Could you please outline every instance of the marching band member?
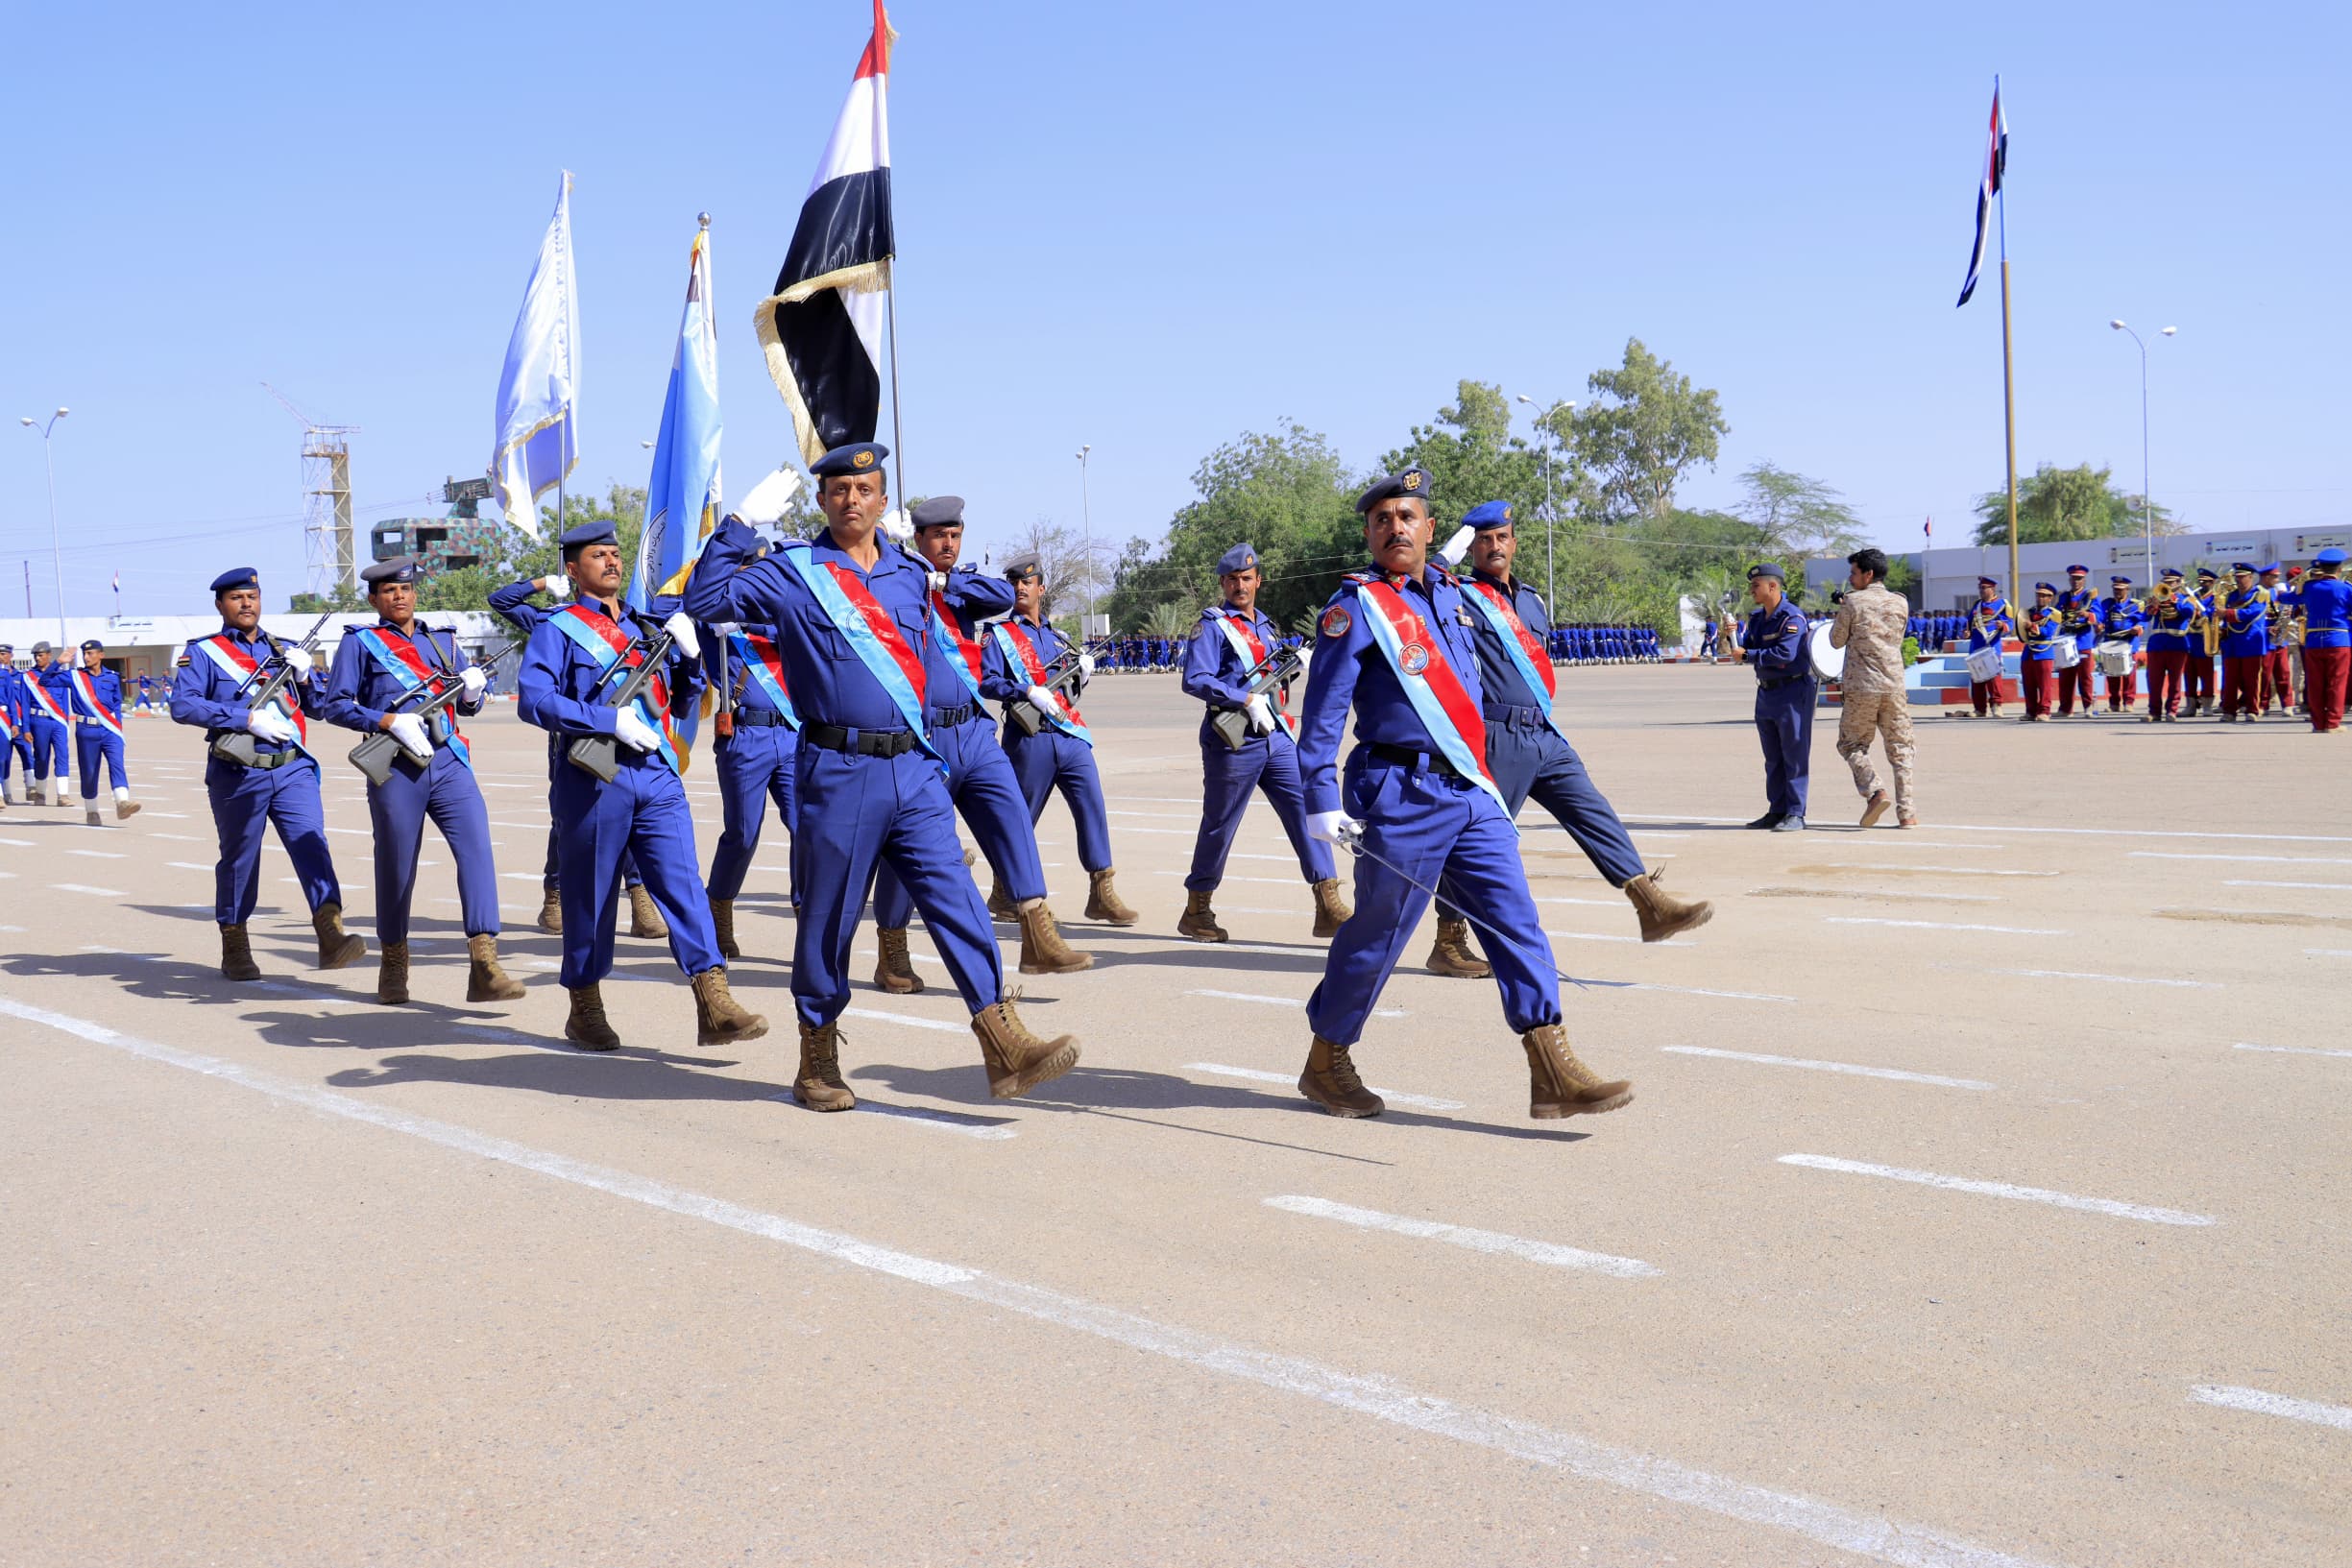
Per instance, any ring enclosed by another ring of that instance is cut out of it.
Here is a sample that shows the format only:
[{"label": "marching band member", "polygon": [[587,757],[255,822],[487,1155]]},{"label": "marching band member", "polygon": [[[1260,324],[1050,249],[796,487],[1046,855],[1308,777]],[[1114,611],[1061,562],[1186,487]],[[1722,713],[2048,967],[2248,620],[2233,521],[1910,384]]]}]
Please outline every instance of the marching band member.
[{"label": "marching band member", "polygon": [[2054,677],[2057,640],[2072,635],[2063,631],[2063,617],[2056,606],[2057,591],[2052,583],[2041,582],[2034,585],[2035,602],[2024,615],[2020,671],[2025,713],[2020,722],[2048,722],[2057,688]]},{"label": "marching band member", "polygon": [[2316,553],[2300,592],[2304,628],[2305,709],[2314,732],[2340,734],[2345,712],[2348,672],[2352,672],[2352,589],[2340,576],[2347,552],[2331,546]]},{"label": "marching band member", "polygon": [[2262,567],[2258,581],[2269,599],[2267,616],[2267,648],[2257,712],[2267,716],[2274,698],[2282,717],[2291,717],[2296,707],[2294,625],[2298,595],[2285,581],[2280,565],[2275,562]]},{"label": "marching band member", "polygon": [[2202,642],[2196,627],[2202,611],[2194,597],[2187,592],[2181,570],[2166,567],[2151,604],[2148,618],[2146,662],[2149,683],[2147,723],[2176,722],[2185,691],[2192,642]]},{"label": "marching band member", "polygon": [[[2141,605],[2129,595],[2133,580],[2126,574],[2111,576],[2111,597],[2098,603],[2096,610],[2102,642],[2122,641],[2128,652],[2137,657],[2139,629],[2146,619]],[[2106,676],[2108,712],[2128,712],[2137,702],[2136,666],[2128,663],[2122,676]]]},{"label": "marching band member", "polygon": [[[1999,591],[1999,581],[1986,575],[1978,579],[1979,598],[1968,615],[1969,652],[1976,653],[1988,647],[2000,650],[2016,628],[2011,607]],[[1973,712],[1976,717],[2000,716],[2004,697],[2002,679],[1997,675],[1993,681],[1971,681]],[[2088,712],[2087,686],[2085,703]]]},{"label": "marching band member", "polygon": [[2061,616],[2061,630],[2073,637],[2078,654],[2074,663],[2056,671],[2059,716],[2072,716],[2079,694],[2081,713],[2088,718],[2093,711],[2093,675],[2098,632],[2096,618],[2097,599],[2088,587],[2089,566],[2077,563],[2067,567],[2069,587],[2055,597]]},{"label": "marching band member", "polygon": [[142,808],[131,797],[125,753],[122,683],[118,674],[103,667],[104,643],[96,639],[82,642],[83,667],[71,673],[69,691],[76,731],[76,746],[81,790],[87,825],[99,825],[103,819],[97,806],[98,775],[102,761],[109,775],[117,821],[130,818]]},{"label": "marching band member", "polygon": [[2218,711],[2219,687],[2217,655],[2219,639],[2219,595],[2217,590],[2219,575],[2210,567],[2199,567],[2195,574],[2196,586],[2193,598],[2198,610],[2197,634],[2189,639],[2188,675],[2188,713],[2192,718]]},{"label": "marching band member", "polygon": [[2220,647],[2223,664],[2222,723],[2234,722],[2242,715],[2248,723],[2259,717],[2262,685],[2268,650],[2267,627],[2267,596],[2256,584],[2256,571],[2252,564],[2242,562],[2231,565],[2236,586],[2223,599],[2219,616],[2222,629]]}]

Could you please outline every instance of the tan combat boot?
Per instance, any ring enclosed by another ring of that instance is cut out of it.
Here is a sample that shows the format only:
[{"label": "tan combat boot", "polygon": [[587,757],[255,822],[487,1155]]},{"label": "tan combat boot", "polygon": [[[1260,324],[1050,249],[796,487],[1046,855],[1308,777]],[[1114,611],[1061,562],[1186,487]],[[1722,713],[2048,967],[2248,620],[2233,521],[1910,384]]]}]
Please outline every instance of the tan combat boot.
[{"label": "tan combat boot", "polygon": [[1312,934],[1319,939],[1333,937],[1353,912],[1341,894],[1339,880],[1335,877],[1321,880],[1310,884],[1316,904],[1316,916]]},{"label": "tan combat boot", "polygon": [[1079,1048],[1073,1037],[1065,1034],[1047,1042],[1033,1035],[1019,1018],[1015,1007],[1017,994],[972,1015],[971,1026],[981,1045],[992,1098],[1012,1098],[1069,1071],[1079,1060]]},{"label": "tan combat boot", "polygon": [[1042,897],[1022,905],[1017,913],[1022,931],[1022,947],[1019,964],[1020,973],[1034,975],[1073,973],[1092,968],[1093,956],[1072,950],[1059,932],[1058,924]]},{"label": "tan combat boot", "polygon": [[876,928],[878,953],[874,982],[878,989],[893,995],[918,994],[925,989],[924,981],[912,970],[906,928]]},{"label": "tan combat boot", "polygon": [[1114,869],[1107,867],[1090,874],[1090,893],[1085,912],[1088,919],[1119,927],[1130,927],[1138,923],[1139,915],[1120,900],[1114,886]]},{"label": "tan combat boot", "polygon": [[1874,827],[1891,808],[1892,802],[1886,791],[1882,789],[1873,793],[1866,803],[1858,826],[1863,829]]},{"label": "tan combat boot", "polygon": [[800,1065],[792,1087],[793,1099],[804,1107],[820,1113],[854,1110],[858,1100],[841,1076],[838,1061],[840,1035],[837,1023],[814,1026],[804,1021],[799,1023],[800,1044]]},{"label": "tan combat boot", "polygon": [[566,1040],[587,1050],[607,1051],[618,1049],[622,1042],[609,1023],[601,999],[599,986],[593,983],[570,991],[570,1012],[564,1032]]},{"label": "tan combat boot", "polygon": [[477,933],[468,937],[470,967],[467,999],[469,1002],[497,1001],[518,1000],[524,995],[524,986],[505,974],[499,963],[497,935],[489,933]]},{"label": "tan combat boot", "polygon": [[697,1004],[697,1045],[708,1046],[748,1042],[764,1036],[769,1026],[764,1017],[747,1011],[733,999],[724,967],[714,967],[691,977]]},{"label": "tan combat boot", "polygon": [[117,799],[115,805],[115,815],[117,820],[125,820],[138,813],[142,808],[141,803],[125,797]]},{"label": "tan combat boot", "polygon": [[647,889],[642,884],[628,889],[628,900],[631,911],[630,934],[633,938],[651,939],[666,939],[669,934],[667,925]]},{"label": "tan combat boot", "polygon": [[993,880],[987,901],[987,909],[992,918],[1010,921],[1017,918],[1017,905],[1000,880]]},{"label": "tan combat boot", "polygon": [[342,909],[340,904],[329,902],[320,905],[313,914],[313,924],[318,945],[318,967],[323,970],[336,970],[350,965],[365,954],[365,940],[356,934],[346,932],[342,925]]},{"label": "tan combat boot", "polygon": [[230,981],[252,981],[261,978],[261,971],[253,957],[247,929],[243,924],[220,926],[222,945],[221,974]]},{"label": "tan combat boot", "polygon": [[1228,940],[1228,932],[1217,921],[1211,906],[1212,890],[1192,890],[1188,892],[1186,907],[1177,924],[1177,933],[1181,936],[1207,943],[1222,943]]},{"label": "tan combat boot", "polygon": [[85,808],[85,818],[86,826],[100,826],[103,822],[102,813],[93,806]]},{"label": "tan combat boot", "polygon": [[1661,870],[1650,872],[1624,884],[1623,889],[1638,913],[1641,940],[1648,944],[1665,940],[1685,930],[1697,929],[1712,919],[1712,904],[1707,901],[1683,901],[1664,891],[1661,885],[1664,874]]},{"label": "tan combat boot", "polygon": [[559,889],[550,886],[544,891],[543,905],[536,921],[539,929],[549,934],[561,934],[563,928],[562,908]]},{"label": "tan combat boot", "polygon": [[1334,1116],[1351,1119],[1376,1117],[1385,1110],[1385,1101],[1364,1085],[1352,1065],[1349,1049],[1314,1036],[1308,1059],[1297,1085],[1301,1093]]},{"label": "tan combat boot", "polygon": [[709,904],[717,947],[723,957],[731,961],[740,959],[741,955],[736,941],[734,927],[734,905],[732,900],[724,901],[711,898]]},{"label": "tan combat boot", "polygon": [[1467,920],[1459,918],[1440,918],[1432,950],[1426,966],[1431,973],[1447,977],[1484,978],[1491,976],[1491,967],[1469,947],[1469,928]]},{"label": "tan combat boot", "polygon": [[1630,1081],[1603,1081],[1578,1059],[1567,1042],[1563,1026],[1555,1025],[1531,1029],[1521,1037],[1531,1070],[1531,1118],[1544,1120],[1612,1111],[1634,1099]]},{"label": "tan combat boot", "polygon": [[408,987],[409,951],[407,941],[383,943],[379,958],[379,971],[376,999],[379,1003],[390,1005],[405,1004],[410,999]]}]

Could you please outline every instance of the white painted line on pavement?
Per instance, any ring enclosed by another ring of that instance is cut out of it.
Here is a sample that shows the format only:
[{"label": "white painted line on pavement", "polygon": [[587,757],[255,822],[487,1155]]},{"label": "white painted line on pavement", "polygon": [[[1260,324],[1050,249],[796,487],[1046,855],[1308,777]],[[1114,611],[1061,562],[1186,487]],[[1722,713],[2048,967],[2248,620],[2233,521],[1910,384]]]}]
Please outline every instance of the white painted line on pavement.
[{"label": "white painted line on pavement", "polygon": [[144,813],[151,817],[177,820],[185,820],[185,814],[148,808]]},{"label": "white painted line on pavement", "polygon": [[[1641,940],[1636,935],[1617,933],[1591,933],[1565,931],[1546,929],[1544,934],[1551,938],[1614,943],[1637,943]],[[1689,947],[1697,944],[1677,940],[1668,940],[1652,946]]]},{"label": "white painted line on pavement", "polygon": [[[2125,828],[2116,829],[1974,825],[1938,823],[1937,831],[1999,833],[2029,833],[2170,839],[2202,839],[2240,840],[2266,843],[2352,843],[2352,836],[2252,832],[2152,830]],[[1619,813],[1627,821],[1691,822],[1728,824],[1744,822],[1743,818],[1696,814],[1653,812],[1647,813]]]},{"label": "white painted line on pavement", "polygon": [[2212,1218],[2174,1210],[2081,1196],[2047,1190],[1947,1175],[1824,1156],[1790,1154],[1779,1157],[1779,1163],[1824,1170],[1875,1176],[1942,1189],[2038,1202],[2054,1206],[2158,1223],[2185,1226],[2209,1226],[2218,1222]]},{"label": "white painted line on pavement", "polygon": [[2230,879],[2224,880],[2223,885],[2235,887],[2254,887],[2337,891],[2352,891],[2352,883],[2317,882],[2291,880],[2269,880]]},{"label": "white painted line on pavement", "polygon": [[1793,996],[1670,985],[1648,982],[1593,981],[1588,976],[1587,982],[1604,985],[1610,988],[1696,996],[1722,999],[1791,1003],[1798,1000]]},{"label": "white painted line on pavement", "polygon": [[[969,1123],[941,1114],[911,1107],[878,1104],[861,1098],[852,1107],[855,1111],[883,1115],[929,1130],[950,1133],[989,1141],[1001,1141],[1017,1137],[1017,1129],[1007,1126]],[[787,1103],[797,1103],[789,1093],[766,1097],[770,1100]]]},{"label": "white painted line on pavement", "polygon": [[[1302,1009],[1307,1005],[1305,1000],[1260,994],[1243,993],[1212,989],[1189,989],[1185,994],[1215,999],[1282,1006]],[[1402,1018],[1410,1016],[1404,1009],[1375,1008],[1371,1016],[1385,1018]]]},{"label": "white painted line on pavement", "polygon": [[[1301,885],[1297,878],[1226,877],[1224,882],[1240,882],[1295,887]],[[1190,874],[1186,872],[1174,870],[1163,870],[1152,873],[1157,876],[1181,878]]]},{"label": "white painted line on pavement", "polygon": [[168,868],[206,872],[217,870],[216,866],[200,863],[175,861],[167,863]]},{"label": "white painted line on pavement", "polygon": [[1869,917],[1825,917],[1826,923],[1841,925],[1879,926],[1910,929],[2046,936],[2069,936],[2072,932],[2053,929],[2018,928],[1991,925]]},{"label": "white painted line on pavement", "polygon": [[179,842],[205,842],[206,840],[195,836],[170,833],[146,833],[145,837]]},{"label": "white painted line on pavement", "polygon": [[112,852],[105,852],[84,849],[72,849],[65,852],[71,855],[86,857],[116,859],[127,858],[124,854]]},{"label": "white painted line on pavement", "polygon": [[2176,988],[2193,988],[2215,989],[2222,988],[2222,982],[2211,982],[2158,977],[2130,977],[2083,972],[2072,972],[2032,969],[1992,969],[1984,973],[2025,977],[2042,977],[2064,978],[2114,983],[2146,984]]},{"label": "white painted line on pavement", "polygon": [[18,840],[12,838],[0,838],[0,844],[15,847],[35,847],[35,841]]},{"label": "white painted line on pavement", "polygon": [[1196,818],[1199,813],[1170,813],[1140,811],[1130,809],[1107,808],[1105,814],[1115,817],[1123,816],[1168,820],[1190,820]]},{"label": "white painted line on pavement", "polygon": [[[1259,1082],[1296,1087],[1297,1075],[1214,1063],[1197,1062],[1184,1065],[1183,1071],[1203,1073]],[[1394,1104],[1431,1110],[1460,1110],[1466,1108],[1464,1102],[1411,1094],[1374,1086],[1371,1091]]]},{"label": "white painted line on pavement", "polygon": [[1619,1278],[1658,1277],[1661,1269],[1640,1261],[1443,1222],[1416,1219],[1305,1196],[1278,1195],[1263,1200],[1268,1207],[1366,1228],[1436,1241],[1480,1252],[1513,1257],[1545,1266],[1597,1272]]},{"label": "white painted line on pavement", "polygon": [[334,833],[358,836],[372,836],[370,831],[357,829],[327,826],[325,831],[329,833]]},{"label": "white painted line on pavement", "polygon": [[[1968,867],[1937,865],[1914,865],[1899,868],[1907,871],[1971,876],[2054,878],[2062,874],[2058,870]],[[1872,862],[1835,862],[1841,866],[1869,867]],[[1895,869],[1876,865],[1873,869]]]},{"label": "white painted line on pavement", "polygon": [[2340,957],[2352,957],[2352,949],[2335,950],[2337,949],[2308,948],[2303,951],[2306,955]]},{"label": "white painted line on pavement", "polygon": [[1667,1046],[1661,1048],[1664,1052],[1749,1062],[1977,1091],[1993,1091],[1997,1086],[1988,1082],[1829,1061],[1688,1046]]},{"label": "white painted line on pavement", "polygon": [[2352,1049],[2291,1047],[2241,1042],[2234,1045],[2233,1049],[2240,1050],[2272,1053],[2304,1054],[2326,1057],[2352,1058]]},{"label": "white painted line on pavement", "polygon": [[2129,853],[2130,857],[2183,861],[2218,861],[2239,863],[2283,863],[2323,865],[2352,865],[2352,858],[2312,856],[2134,851]]},{"label": "white painted line on pavement", "polygon": [[852,1006],[844,1009],[844,1016],[875,1020],[941,1032],[968,1033],[968,1025],[950,1023],[874,1009]]},{"label": "white painted line on pavement", "polygon": [[1613,900],[1583,899],[1568,897],[1538,897],[1532,901],[1539,905],[1554,905],[1619,908],[1628,907],[1626,900]]},{"label": "white painted line on pavement", "polygon": [[2198,1402],[2220,1407],[2288,1418],[2352,1432],[2352,1407],[2330,1405],[2247,1387],[2225,1386],[2199,1386],[2193,1388],[2190,1397]]},{"label": "white painted line on pavement", "polygon": [[76,883],[59,883],[50,885],[56,890],[74,892],[102,897],[120,898],[129,896],[121,891]]},{"label": "white painted line on pavement", "polygon": [[500,873],[501,880],[518,880],[533,881],[544,881],[544,873],[521,872]]}]

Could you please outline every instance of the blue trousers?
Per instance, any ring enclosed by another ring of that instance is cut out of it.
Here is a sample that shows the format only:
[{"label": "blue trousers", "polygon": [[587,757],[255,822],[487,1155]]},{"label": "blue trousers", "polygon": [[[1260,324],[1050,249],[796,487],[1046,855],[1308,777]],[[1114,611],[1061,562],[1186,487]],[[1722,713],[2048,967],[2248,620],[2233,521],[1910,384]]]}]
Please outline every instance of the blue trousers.
[{"label": "blue trousers", "polygon": [[[994,874],[1017,905],[1047,894],[1043,869],[1027,799],[990,722],[982,715],[931,734],[948,765],[947,789],[956,808],[969,826]],[[909,922],[913,899],[886,862],[878,869],[872,908],[877,927],[902,929]]]},{"label": "blue trousers", "polygon": [[[543,874],[543,891],[557,892],[560,888],[560,854],[561,829],[551,812]],[[552,786],[560,772],[578,772],[568,761],[568,751],[571,737],[551,734],[549,737],[549,780],[551,787],[550,802],[552,806]],[[642,884],[633,856],[624,855],[621,867],[624,886],[632,890]]]},{"label": "blue trousers", "polygon": [[1815,682],[1807,677],[1769,689],[1758,686],[1753,714],[1763,751],[1769,809],[1782,814],[1803,816],[1806,810],[1810,747],[1817,691]]},{"label": "blue trousers", "polygon": [[1434,887],[1474,922],[1496,977],[1506,1021],[1515,1033],[1560,1022],[1559,977],[1534,905],[1513,822],[1488,793],[1440,766],[1408,767],[1374,756],[1359,745],[1348,758],[1342,784],[1347,811],[1366,824],[1354,878],[1354,912],[1331,941],[1323,978],[1308,1001],[1307,1017],[1314,1033],[1337,1045],[1352,1046],[1427,906]]},{"label": "blue trousers", "polygon": [[264,828],[274,827],[311,908],[343,902],[325,830],[318,763],[299,760],[273,770],[250,769],[212,759],[206,765],[206,782],[220,848],[216,873],[216,923],[241,926],[249,921],[256,905]]},{"label": "blue trousers", "polygon": [[1533,708],[1488,711],[1487,765],[1513,817],[1531,797],[1560,823],[1612,885],[1619,886],[1643,875],[1645,867],[1612,807],[1595,784],[1576,750]]},{"label": "blue trousers", "polygon": [[668,928],[670,952],[682,971],[691,977],[723,965],[698,868],[691,808],[682,781],[658,759],[620,748],[618,777],[609,785],[567,763],[551,785],[551,805],[561,831],[563,946],[559,981],[570,990],[599,982],[611,972],[623,861],[633,857]]},{"label": "blue trousers", "polygon": [[909,892],[968,1010],[978,1012],[1004,998],[1003,970],[985,903],[962,862],[953,825],[953,802],[937,762],[918,751],[892,758],[860,756],[805,744],[799,752],[798,790],[802,824],[791,844],[792,875],[801,897],[791,984],[797,1015],[806,1025],[822,1025],[837,1020],[850,1000],[849,963],[854,938],[880,863],[888,864]]},{"label": "blue trousers", "polygon": [[473,771],[449,746],[436,747],[431,763],[420,771],[405,760],[395,761],[390,780],[383,785],[369,784],[367,792],[374,835],[376,929],[379,943],[406,942],[424,822],[429,818],[441,833],[455,862],[463,921],[468,936],[500,931],[496,868],[485,802]]},{"label": "blue trousers", "polygon": [[12,765],[20,762],[29,780],[32,776],[33,759],[33,744],[26,728],[18,727],[8,740],[0,743],[0,784],[5,784],[10,776]]},{"label": "blue trousers", "polygon": [[714,901],[732,901],[739,895],[761,839],[767,807],[772,802],[788,832],[798,833],[797,773],[798,732],[786,726],[744,727],[716,741],[713,753],[722,798],[722,832],[715,847],[708,878],[708,896]]},{"label": "blue trousers", "polygon": [[43,715],[35,714],[29,717],[23,732],[30,742],[31,756],[27,765],[34,780],[46,780],[54,775],[61,780],[68,774],[65,726]]},{"label": "blue trousers", "polygon": [[1204,782],[1202,816],[1186,887],[1192,891],[1212,891],[1221,881],[1233,839],[1253,790],[1262,791],[1273,807],[1296,853],[1303,877],[1311,883],[1336,876],[1331,847],[1307,835],[1304,795],[1295,741],[1284,732],[1252,738],[1240,751],[1233,751],[1204,723],[1200,738]]},{"label": "blue trousers", "polygon": [[126,764],[124,739],[95,723],[85,722],[77,726],[76,744],[78,756],[81,797],[85,801],[94,800],[99,793],[98,773],[103,761],[113,788],[129,788],[129,780]]},{"label": "blue trousers", "polygon": [[1070,808],[1076,825],[1079,861],[1088,873],[1114,868],[1108,838],[1106,808],[1092,748],[1086,743],[1047,726],[1031,736],[1010,723],[1005,730],[1004,746],[1028,805],[1032,827],[1041,816],[1049,794],[1058,789]]}]

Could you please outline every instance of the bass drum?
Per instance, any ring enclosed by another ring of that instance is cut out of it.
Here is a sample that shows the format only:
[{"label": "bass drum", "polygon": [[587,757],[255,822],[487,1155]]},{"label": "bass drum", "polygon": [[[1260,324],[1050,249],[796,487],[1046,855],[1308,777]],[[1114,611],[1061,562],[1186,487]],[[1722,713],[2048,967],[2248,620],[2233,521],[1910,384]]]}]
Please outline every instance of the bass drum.
[{"label": "bass drum", "polygon": [[1816,679],[1826,682],[1836,682],[1842,678],[1846,649],[1832,646],[1831,639],[1831,625],[1826,623],[1814,626],[1807,635],[1806,645],[1811,668]]}]

